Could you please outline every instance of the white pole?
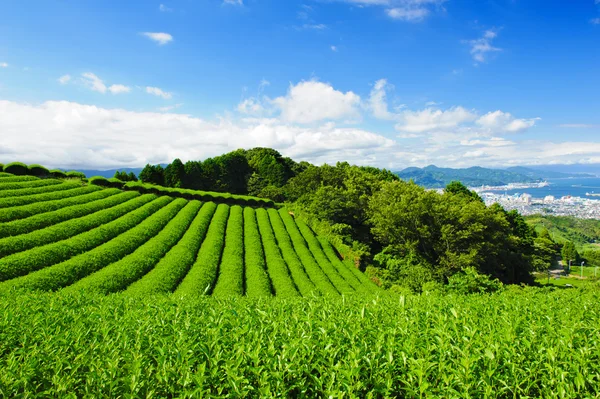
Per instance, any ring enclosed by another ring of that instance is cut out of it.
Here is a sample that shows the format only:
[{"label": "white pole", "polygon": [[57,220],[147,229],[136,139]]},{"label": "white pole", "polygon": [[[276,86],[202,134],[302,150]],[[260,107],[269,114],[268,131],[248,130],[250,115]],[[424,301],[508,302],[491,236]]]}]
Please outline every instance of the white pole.
[{"label": "white pole", "polygon": [[581,265],[581,277],[583,280],[583,271],[584,263],[582,260]]}]

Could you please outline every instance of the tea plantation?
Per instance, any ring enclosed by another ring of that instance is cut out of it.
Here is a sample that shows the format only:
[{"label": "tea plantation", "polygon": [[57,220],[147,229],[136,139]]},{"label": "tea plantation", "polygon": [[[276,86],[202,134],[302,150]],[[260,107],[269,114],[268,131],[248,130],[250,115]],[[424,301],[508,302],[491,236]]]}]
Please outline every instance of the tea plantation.
[{"label": "tea plantation", "polygon": [[400,295],[380,289],[350,263],[342,260],[330,243],[284,209],[252,207],[87,185],[78,180],[48,179],[0,174],[0,396],[4,398],[201,398],[205,397],[258,398],[414,398],[595,398],[600,397],[600,294],[596,283],[580,289],[555,289],[508,287],[491,294],[459,295],[436,290],[420,295]]}]

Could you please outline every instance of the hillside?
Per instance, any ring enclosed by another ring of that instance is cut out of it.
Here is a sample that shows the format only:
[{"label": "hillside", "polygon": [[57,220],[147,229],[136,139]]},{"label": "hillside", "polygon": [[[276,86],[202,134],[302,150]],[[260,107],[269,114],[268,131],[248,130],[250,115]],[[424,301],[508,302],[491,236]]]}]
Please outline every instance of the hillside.
[{"label": "hillside", "polygon": [[315,235],[307,225],[296,219],[285,209],[267,209],[162,196],[84,184],[79,180],[41,179],[30,176],[12,176],[4,174],[0,181],[0,293],[16,289],[107,293],[123,291],[128,294],[166,293],[226,296],[265,296],[290,297],[322,295],[330,296],[349,295],[374,291],[378,288],[356,268],[341,260],[329,241]]},{"label": "hillside", "polygon": [[412,179],[415,183],[428,188],[443,188],[452,181],[461,181],[465,186],[474,187],[483,185],[498,186],[505,185],[511,183],[531,183],[540,181],[540,177],[526,175],[507,170],[493,169],[478,167],[473,167],[461,169],[445,168],[440,168],[432,165],[422,168],[410,167],[396,173],[401,179],[406,180]]}]

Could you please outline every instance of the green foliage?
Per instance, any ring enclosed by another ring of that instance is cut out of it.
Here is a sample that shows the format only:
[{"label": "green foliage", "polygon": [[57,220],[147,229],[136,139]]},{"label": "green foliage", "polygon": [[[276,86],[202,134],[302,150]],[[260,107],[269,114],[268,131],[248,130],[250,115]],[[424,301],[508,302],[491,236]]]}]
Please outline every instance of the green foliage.
[{"label": "green foliage", "polygon": [[59,200],[65,198],[70,198],[96,191],[96,189],[91,189],[87,187],[83,187],[79,184],[65,183],[49,186],[44,186],[44,188],[52,188],[55,190],[33,194],[17,196],[13,196],[0,198],[0,208],[18,207],[31,204],[38,204],[49,201]]},{"label": "green foliage", "polygon": [[230,210],[229,206],[221,203],[217,208],[210,225],[195,262],[181,283],[174,292],[179,295],[188,295],[195,296],[211,294],[218,277],[218,270],[225,239],[226,226]]},{"label": "green foliage", "polygon": [[49,179],[45,181],[49,181],[52,184],[30,188],[25,188],[9,190],[0,190],[0,198],[13,197],[19,197],[52,192],[57,191],[66,190],[74,188],[81,187],[81,184],[77,182],[63,182],[56,180],[51,180]]},{"label": "green foliage", "polygon": [[265,259],[265,254],[263,248],[256,218],[256,213],[253,208],[247,207],[243,209],[244,227],[243,235],[244,247],[244,256],[246,287],[246,295],[249,297],[270,297],[272,294],[271,284],[267,270]]},{"label": "green foliage", "polygon": [[183,186],[183,181],[185,178],[185,169],[183,164],[180,159],[177,158],[170,164],[165,168],[164,173],[164,184],[168,187],[179,188]]},{"label": "green foliage", "polygon": [[[56,210],[68,206],[86,203],[93,199],[104,198],[110,196],[111,192],[100,192],[105,190],[95,186],[87,186],[59,192],[62,193],[68,192],[69,196],[62,195],[61,198],[39,202],[32,202],[26,205],[16,206],[3,209],[0,215],[0,222],[12,221],[32,216],[38,214]],[[28,196],[15,198],[22,198],[22,201],[26,201]],[[5,198],[4,200],[9,200],[12,198]]]},{"label": "green foliage", "polygon": [[441,397],[470,398],[592,398],[600,395],[600,354],[598,292],[591,290],[555,290],[528,289],[481,295],[440,295],[406,296],[390,298],[262,300],[154,296],[145,300],[120,295],[12,294],[0,299],[0,364],[1,372],[0,397],[266,397],[432,398]]},{"label": "green foliage", "polygon": [[462,272],[452,275],[448,280],[448,290],[462,294],[486,293],[495,292],[503,288],[502,283],[496,279],[490,279],[489,276],[478,273],[476,269],[472,267],[467,267]]},{"label": "green foliage", "polygon": [[66,171],[67,178],[74,178],[85,179],[86,177],[86,176],[83,172],[75,171],[68,171],[67,173]]},{"label": "green foliage", "polygon": [[243,209],[237,205],[231,207],[225,236],[225,245],[219,267],[219,275],[213,293],[216,296],[242,296],[244,293],[244,224]]},{"label": "green foliage", "polygon": [[107,187],[118,188],[120,189],[124,187],[124,182],[117,178],[110,178],[108,179],[102,176],[95,176],[88,179],[89,184],[94,185],[96,185],[102,187]]},{"label": "green foliage", "polygon": [[67,173],[62,170],[58,169],[53,169],[49,171],[50,176],[54,178],[61,179],[66,179],[67,177]]},{"label": "green foliage", "polygon": [[[298,266],[299,261],[290,254],[291,248],[290,238],[284,239],[285,235],[281,228],[283,224],[278,224],[276,227],[271,224],[267,211],[263,209],[256,209],[256,217],[264,251],[266,265],[272,284],[274,292],[277,297],[295,297],[301,294],[305,295],[309,295],[316,289],[303,271]],[[277,239],[275,234],[274,229],[280,234]]]},{"label": "green foliage", "polygon": [[91,201],[85,204],[68,207],[56,211],[35,215],[31,217],[6,223],[0,226],[0,236],[5,238],[0,239],[0,257],[23,251],[55,242],[83,233],[122,216],[127,213],[152,200],[155,196],[149,195],[133,199],[132,193],[120,193],[115,190],[112,196]]},{"label": "green foliage", "polygon": [[30,175],[40,177],[46,177],[50,175],[51,174],[49,170],[45,167],[41,165],[37,164],[30,164],[32,165],[28,165],[28,169],[27,174]]},{"label": "green foliage", "polygon": [[570,260],[573,265],[578,265],[580,262],[580,257],[573,242],[568,241],[563,244],[561,251],[561,255],[563,260],[563,264],[568,265]]},{"label": "green foliage", "polygon": [[[11,279],[44,268],[43,274],[52,268],[48,267],[62,262],[78,254],[92,257],[96,255],[93,249],[103,244],[138,225],[174,199],[166,197],[161,197],[156,200],[142,206],[134,211],[86,232],[55,243],[37,247],[5,257],[0,260],[0,281]],[[28,285],[30,280],[36,282],[36,273],[32,273],[26,276]],[[51,283],[46,282],[40,288],[45,289]],[[119,250],[117,254],[124,255],[123,251]],[[63,270],[61,265],[58,270]],[[129,244],[126,248],[132,248]],[[144,232],[143,236],[147,236]]]},{"label": "green foliage", "polygon": [[458,181],[451,181],[445,188],[445,192],[456,195],[460,195],[464,196],[473,200],[478,200],[476,201],[484,202],[482,198],[474,191],[468,189],[465,185]]},{"label": "green foliage", "polygon": [[4,165],[4,166],[3,170],[4,172],[19,176],[28,175],[29,170],[27,165],[23,163],[19,162],[14,162]]},{"label": "green foliage", "polygon": [[117,170],[114,175],[113,177],[123,182],[134,181],[138,181],[138,179],[134,173],[132,172],[126,173],[128,172],[123,171],[119,171]]},{"label": "green foliage", "polygon": [[[122,254],[118,261],[109,264],[96,272],[81,279],[64,290],[73,291],[81,290],[87,292],[97,292],[105,294],[123,290],[151,270],[178,241],[182,237],[201,207],[201,203],[197,201],[188,202],[182,199],[177,199],[138,226],[135,230],[140,230],[140,226],[147,225],[147,229],[141,237],[137,237],[125,247],[120,247],[118,251]],[[134,246],[135,250],[131,254],[129,248]],[[150,219],[154,219],[154,223],[150,224]]]},{"label": "green foliage", "polygon": [[548,230],[549,234],[553,240],[561,244],[567,241],[573,242],[578,250],[582,249],[584,245],[600,242],[600,221],[596,219],[583,219],[567,216],[546,216],[534,215],[525,217],[528,224],[534,227],[538,232],[544,229]]},{"label": "green foliage", "polygon": [[205,237],[215,211],[217,207],[216,203],[210,202],[204,204],[180,241],[158,262],[154,268],[140,279],[128,287],[125,293],[131,295],[137,295],[142,296],[151,294],[172,292],[187,273],[194,262],[201,244]]},{"label": "green foliage", "polygon": [[43,186],[47,185],[58,184],[56,181],[41,180],[33,176],[17,176],[9,175],[9,177],[0,177],[0,190],[11,190],[25,188],[29,188]]},{"label": "green foliage", "polygon": [[148,163],[140,173],[138,177],[141,182],[145,183],[156,184],[154,185],[164,186],[165,183],[164,178],[164,170],[161,165],[154,166],[149,164]]}]

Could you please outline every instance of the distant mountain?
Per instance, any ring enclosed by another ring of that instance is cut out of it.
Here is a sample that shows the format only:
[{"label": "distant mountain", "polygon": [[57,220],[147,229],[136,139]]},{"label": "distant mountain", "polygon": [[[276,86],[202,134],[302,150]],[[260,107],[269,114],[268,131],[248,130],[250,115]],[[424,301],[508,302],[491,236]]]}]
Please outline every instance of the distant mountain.
[{"label": "distant mountain", "polygon": [[538,176],[530,176],[512,171],[479,167],[474,167],[458,169],[448,168],[441,168],[431,165],[424,168],[411,167],[395,173],[402,179],[405,180],[413,179],[417,184],[430,188],[442,188],[452,181],[459,181],[467,186],[472,187],[487,185],[496,186],[505,185],[511,183],[532,183],[541,181],[543,179]]},{"label": "distant mountain", "polygon": [[517,166],[507,168],[506,170],[527,176],[531,178],[538,179],[566,178],[577,177],[584,177],[586,176],[593,177],[594,175],[586,173],[575,173],[561,172],[553,170],[544,170],[536,168],[528,167]]},{"label": "distant mountain", "polygon": [[527,165],[526,168],[528,169],[545,172],[556,172],[563,173],[579,177],[583,174],[587,174],[595,176],[600,176],[600,164],[573,164],[569,165],[561,164],[556,164],[552,165]]},{"label": "distant mountain", "polygon": [[88,178],[94,176],[102,176],[108,178],[112,178],[116,171],[124,171],[128,173],[132,172],[138,176],[140,172],[141,172],[143,168],[118,168],[120,169],[98,170],[77,170],[84,173]]}]

